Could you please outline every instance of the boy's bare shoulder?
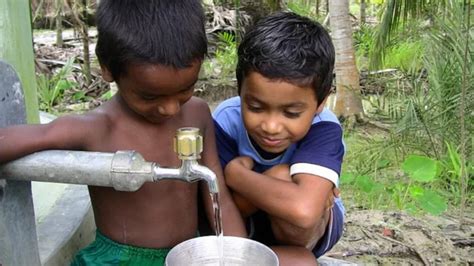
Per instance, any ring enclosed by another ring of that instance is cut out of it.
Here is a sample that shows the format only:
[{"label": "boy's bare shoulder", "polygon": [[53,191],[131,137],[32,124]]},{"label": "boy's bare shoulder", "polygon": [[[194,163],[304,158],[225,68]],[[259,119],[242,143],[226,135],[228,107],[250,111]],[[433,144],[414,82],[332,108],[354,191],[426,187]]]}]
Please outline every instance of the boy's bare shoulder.
[{"label": "boy's bare shoulder", "polygon": [[202,99],[194,96],[185,104],[185,108],[184,111],[189,115],[200,115],[206,116],[210,114],[210,110],[208,104]]},{"label": "boy's bare shoulder", "polygon": [[204,108],[205,110],[207,107],[208,111],[209,109],[207,102],[201,98],[194,96],[186,103],[189,104],[190,109],[191,108],[197,108],[204,111],[206,111],[202,109]]},{"label": "boy's bare shoulder", "polygon": [[202,99],[197,97],[193,97],[184,105],[182,110],[184,115],[184,121],[190,122],[196,126],[201,127],[197,125],[206,126],[211,120],[212,122],[209,105]]},{"label": "boy's bare shoulder", "polygon": [[87,150],[91,149],[91,143],[95,143],[107,136],[111,127],[111,121],[110,116],[102,107],[83,114],[71,114],[59,117],[48,125],[47,126],[47,131],[51,137],[57,142],[60,148],[71,149],[82,149]]},{"label": "boy's bare shoulder", "polygon": [[82,114],[71,114],[63,116],[57,119],[57,123],[63,126],[71,126],[72,128],[83,127],[93,127],[98,130],[108,127],[107,126],[110,122],[110,115],[104,109],[99,107],[99,108],[92,110]]}]

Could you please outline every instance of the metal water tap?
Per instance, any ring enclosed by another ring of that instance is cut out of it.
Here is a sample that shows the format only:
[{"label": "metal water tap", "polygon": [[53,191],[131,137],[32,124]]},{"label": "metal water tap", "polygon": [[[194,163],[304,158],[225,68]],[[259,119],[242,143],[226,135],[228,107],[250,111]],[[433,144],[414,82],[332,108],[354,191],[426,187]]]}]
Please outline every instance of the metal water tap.
[{"label": "metal water tap", "polygon": [[163,168],[156,163],[154,167],[154,182],[164,179],[176,179],[188,182],[194,182],[200,180],[205,180],[209,187],[210,193],[218,193],[218,184],[216,175],[208,168],[199,164],[196,160],[200,159],[200,155],[203,149],[203,139],[199,132],[199,128],[185,127],[177,130],[174,140],[174,148],[176,153],[178,154],[178,158],[182,160],[181,167],[177,169]]},{"label": "metal water tap", "polygon": [[134,151],[119,151],[113,153],[57,150],[42,151],[32,154],[0,166],[0,186],[4,186],[3,178],[15,180],[65,183],[112,187],[119,191],[137,191],[146,182],[154,182],[165,179],[171,179],[192,182],[199,180],[205,180],[208,184],[211,193],[218,193],[218,187],[216,175],[208,168],[198,164],[198,160],[203,149],[203,140],[199,133],[199,128],[179,128],[174,139],[175,150],[182,161],[181,167],[176,169],[162,168],[157,163],[145,161],[141,155]]}]

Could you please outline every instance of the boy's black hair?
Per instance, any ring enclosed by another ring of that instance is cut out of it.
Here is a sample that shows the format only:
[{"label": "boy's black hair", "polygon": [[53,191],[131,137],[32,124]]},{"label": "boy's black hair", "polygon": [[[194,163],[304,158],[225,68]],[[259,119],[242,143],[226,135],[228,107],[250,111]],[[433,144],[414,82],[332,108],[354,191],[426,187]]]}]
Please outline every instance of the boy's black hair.
[{"label": "boy's black hair", "polygon": [[251,72],[255,71],[267,78],[281,80],[300,86],[312,86],[319,106],[330,92],[331,88],[335,54],[333,45],[329,34],[319,23],[291,12],[278,12],[264,18],[257,22],[255,26],[245,35],[238,49],[238,61],[236,73],[239,95],[244,78]]},{"label": "boy's black hair", "polygon": [[189,67],[195,59],[203,59],[207,51],[207,40],[204,28],[205,17],[201,1],[197,0],[100,0],[96,15],[97,19],[98,39],[96,49],[96,53],[100,63],[110,71],[115,80],[126,71],[126,67],[131,63],[157,64],[179,68]]}]

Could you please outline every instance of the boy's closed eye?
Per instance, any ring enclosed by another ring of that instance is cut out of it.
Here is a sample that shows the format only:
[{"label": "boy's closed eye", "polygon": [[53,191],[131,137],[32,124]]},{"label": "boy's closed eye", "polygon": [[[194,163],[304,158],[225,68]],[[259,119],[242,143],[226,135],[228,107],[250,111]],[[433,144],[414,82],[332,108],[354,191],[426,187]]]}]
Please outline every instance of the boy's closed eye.
[{"label": "boy's closed eye", "polygon": [[[283,110],[283,114],[288,118],[292,119],[293,118],[298,118],[304,112],[297,110],[285,110],[287,109]],[[263,106],[255,104],[248,104],[247,106],[248,110],[255,113],[259,113],[264,112],[265,108],[264,110]]]},{"label": "boy's closed eye", "polygon": [[291,119],[294,118],[299,118],[302,113],[301,111],[293,111],[285,110],[284,113],[286,117]]},{"label": "boy's closed eye", "polygon": [[249,111],[256,112],[256,113],[261,112],[264,110],[262,106],[261,105],[253,104],[248,104],[247,107]]},{"label": "boy's closed eye", "polygon": [[158,96],[154,95],[141,95],[141,97],[143,100],[150,101],[155,100],[159,97]]}]

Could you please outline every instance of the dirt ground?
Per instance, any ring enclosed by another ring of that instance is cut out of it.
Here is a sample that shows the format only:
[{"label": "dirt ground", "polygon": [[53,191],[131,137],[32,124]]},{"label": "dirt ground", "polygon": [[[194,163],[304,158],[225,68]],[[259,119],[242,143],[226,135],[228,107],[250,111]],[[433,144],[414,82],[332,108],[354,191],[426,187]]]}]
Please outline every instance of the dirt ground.
[{"label": "dirt ground", "polygon": [[[427,216],[416,217],[404,213],[373,210],[360,210],[346,205],[347,210],[344,235],[338,243],[326,256],[330,258],[339,259],[361,265],[474,265],[474,213],[472,208],[466,212],[463,226],[459,221],[459,215]],[[37,63],[37,72],[39,63],[43,68],[62,67],[57,61],[65,61],[72,56],[79,56],[81,51],[80,44],[69,32],[66,36],[68,48],[60,49],[53,46],[54,40],[54,34],[46,32],[35,36],[35,48]],[[215,85],[210,81],[204,81],[196,86],[196,94],[208,100],[212,108],[223,98],[235,95],[235,91],[230,84],[225,85],[219,84],[219,90],[212,89]],[[110,88],[99,81],[87,89],[92,97],[100,95]],[[86,103],[90,107],[101,103]],[[74,111],[70,107],[63,111]],[[219,91],[218,96],[214,92]],[[95,32],[91,32],[93,37]]]},{"label": "dirt ground", "polygon": [[474,265],[474,221],[471,209],[464,219],[464,224],[460,225],[458,218],[450,215],[438,216],[437,217],[428,215],[416,217],[404,213],[373,210],[352,210],[348,208],[345,223],[345,230],[342,238],[339,242],[326,256],[362,265]]}]

